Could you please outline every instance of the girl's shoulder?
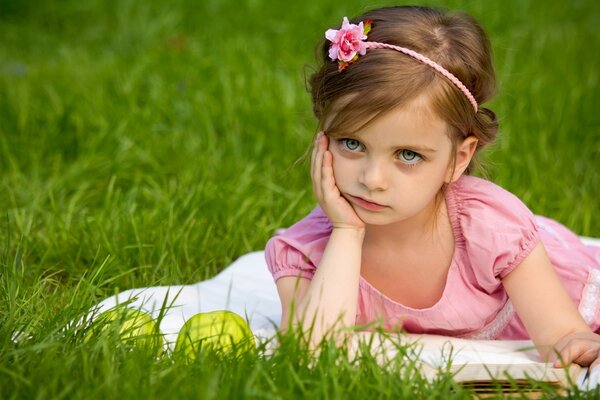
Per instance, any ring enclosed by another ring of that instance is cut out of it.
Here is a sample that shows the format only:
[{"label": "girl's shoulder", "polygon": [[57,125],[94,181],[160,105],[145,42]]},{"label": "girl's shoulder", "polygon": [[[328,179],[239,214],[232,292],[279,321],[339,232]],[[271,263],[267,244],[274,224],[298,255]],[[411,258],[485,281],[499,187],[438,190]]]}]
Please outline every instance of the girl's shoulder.
[{"label": "girl's shoulder", "polygon": [[507,190],[496,184],[488,180],[472,176],[463,176],[449,187],[446,198],[448,206],[452,208],[462,219],[466,218],[487,225],[495,221],[517,225],[526,224],[533,222],[534,215],[525,204],[516,196]]},{"label": "girl's shoulder", "polygon": [[300,276],[310,278],[314,275],[315,270],[323,253],[332,230],[331,222],[320,207],[317,207],[306,216],[288,228],[278,230],[275,235],[267,242],[265,249],[265,256],[268,267],[275,279],[285,276]]},{"label": "girl's shoulder", "polygon": [[529,253],[535,246],[538,240],[537,226],[534,215],[529,209],[518,197],[496,184],[487,180],[471,176],[463,176],[449,187],[446,196],[446,201],[454,233],[456,245],[464,251],[465,261],[475,266],[493,266],[491,271],[495,278],[502,278],[512,271]]}]

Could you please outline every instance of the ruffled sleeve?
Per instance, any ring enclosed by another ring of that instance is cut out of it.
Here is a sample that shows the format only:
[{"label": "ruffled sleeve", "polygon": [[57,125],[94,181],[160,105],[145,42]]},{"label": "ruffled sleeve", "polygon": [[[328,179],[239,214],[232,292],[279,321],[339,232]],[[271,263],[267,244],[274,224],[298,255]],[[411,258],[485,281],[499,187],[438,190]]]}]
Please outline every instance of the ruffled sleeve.
[{"label": "ruffled sleeve", "polygon": [[490,291],[495,290],[503,278],[516,268],[529,254],[536,245],[539,239],[537,227],[533,214],[522,201],[508,191],[489,181],[471,176],[464,176],[452,185],[447,200],[451,215],[455,214],[453,225],[457,246],[463,246],[465,260],[480,285]]},{"label": "ruffled sleeve", "polygon": [[266,243],[265,256],[267,265],[275,281],[284,276],[297,276],[312,279],[323,253],[332,229],[330,221],[321,209],[317,207],[307,216],[289,228],[280,231]]}]

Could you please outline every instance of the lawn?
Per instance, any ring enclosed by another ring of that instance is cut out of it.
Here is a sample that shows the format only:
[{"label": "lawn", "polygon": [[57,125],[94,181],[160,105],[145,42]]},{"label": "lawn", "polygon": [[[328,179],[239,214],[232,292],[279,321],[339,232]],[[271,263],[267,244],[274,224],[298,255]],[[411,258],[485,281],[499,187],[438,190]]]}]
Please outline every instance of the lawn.
[{"label": "lawn", "polygon": [[[77,332],[62,332],[65,324],[105,297],[132,287],[191,283],[211,277],[245,252],[261,249],[277,228],[290,225],[315,207],[306,161],[301,159],[316,128],[304,79],[314,67],[314,47],[327,28],[338,26],[343,16],[388,3],[377,1],[263,1],[259,0],[147,1],[22,1],[0,1],[0,398],[280,398],[301,397],[338,398],[469,398],[469,394],[448,379],[428,385],[399,363],[382,370],[369,356],[360,362],[349,362],[341,351],[328,347],[314,364],[293,343],[270,358],[216,359],[208,357],[189,364],[125,349],[108,340],[85,342]],[[521,197],[534,212],[554,218],[581,235],[600,237],[600,34],[600,3],[593,1],[548,2],[539,0],[457,1],[427,3],[469,11],[487,28],[493,46],[500,92],[488,106],[500,116],[501,132],[497,143],[486,153],[487,177]]]}]

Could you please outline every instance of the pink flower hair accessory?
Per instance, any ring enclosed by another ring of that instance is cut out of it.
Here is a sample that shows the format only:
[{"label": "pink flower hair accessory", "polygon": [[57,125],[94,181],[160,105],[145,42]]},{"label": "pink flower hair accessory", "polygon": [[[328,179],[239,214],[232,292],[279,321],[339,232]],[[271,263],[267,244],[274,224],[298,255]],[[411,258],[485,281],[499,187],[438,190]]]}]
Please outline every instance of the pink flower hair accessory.
[{"label": "pink flower hair accessory", "polygon": [[366,54],[367,45],[365,41],[371,28],[371,20],[361,21],[358,25],[349,23],[348,18],[344,16],[341,30],[330,29],[326,31],[325,36],[330,42],[329,56],[332,61],[338,60],[338,70],[341,72],[350,64],[358,59],[358,56]]},{"label": "pink flower hair accessory", "polygon": [[348,18],[344,16],[341,30],[328,29],[325,34],[326,39],[330,41],[329,56],[332,61],[338,61],[338,71],[342,71],[349,65],[357,60],[360,55],[365,55],[367,49],[384,48],[392,49],[406,54],[431,67],[443,75],[463,93],[471,104],[476,113],[478,109],[478,104],[474,97],[465,85],[453,74],[443,67],[427,57],[411,49],[380,42],[366,42],[367,36],[371,29],[372,20],[361,21],[358,25],[349,23]]}]

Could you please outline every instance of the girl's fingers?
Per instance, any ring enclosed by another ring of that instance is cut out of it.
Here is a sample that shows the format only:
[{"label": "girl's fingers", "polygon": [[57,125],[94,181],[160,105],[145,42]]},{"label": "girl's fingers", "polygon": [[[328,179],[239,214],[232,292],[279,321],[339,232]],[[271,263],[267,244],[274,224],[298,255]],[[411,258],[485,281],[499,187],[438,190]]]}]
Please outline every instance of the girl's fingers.
[{"label": "girl's fingers", "polygon": [[562,348],[558,349],[557,359],[554,364],[555,367],[559,367],[568,365],[572,363],[576,363],[585,366],[597,364],[600,364],[600,343],[594,340],[590,340],[589,338],[573,338],[566,343]]},{"label": "girl's fingers", "polygon": [[333,226],[341,227],[364,228],[364,224],[355,213],[349,203],[345,200],[336,184],[333,165],[333,153],[328,150],[329,139],[326,135],[321,134],[315,147],[313,165],[312,177],[313,191],[321,207],[331,221]]},{"label": "girl's fingers", "polygon": [[[321,181],[322,183],[322,188],[324,193],[331,193],[335,188],[335,179],[333,173],[333,158],[331,153],[327,149],[323,154],[322,177]],[[340,195],[337,192],[336,197]]]},{"label": "girl's fingers", "polygon": [[320,199],[322,195],[322,188],[321,184],[322,178],[322,170],[323,148],[322,141],[323,143],[323,136],[320,132],[317,137],[317,138],[313,152],[313,157],[311,169],[312,180],[313,186],[313,190],[317,199]]},{"label": "girl's fingers", "polygon": [[314,140],[314,142],[311,157],[311,173],[314,168],[314,164],[316,159],[316,155],[318,150],[318,146],[321,134],[323,133],[321,132],[319,132],[316,136]]},{"label": "girl's fingers", "polygon": [[571,361],[578,364],[583,365],[591,365],[598,357],[598,348],[580,348],[572,359]]}]

